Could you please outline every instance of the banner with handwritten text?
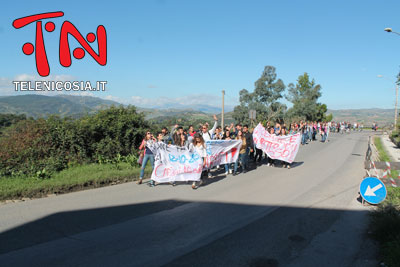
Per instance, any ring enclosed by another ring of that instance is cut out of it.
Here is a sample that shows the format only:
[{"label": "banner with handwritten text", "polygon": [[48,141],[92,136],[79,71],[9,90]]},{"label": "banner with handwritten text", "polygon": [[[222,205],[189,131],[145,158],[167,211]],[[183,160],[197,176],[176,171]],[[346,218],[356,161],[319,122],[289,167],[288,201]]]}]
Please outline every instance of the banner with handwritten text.
[{"label": "banner with handwritten text", "polygon": [[275,159],[281,160],[289,163],[293,162],[297,154],[301,140],[301,134],[299,133],[293,135],[279,136],[269,134],[267,130],[259,123],[258,126],[254,129],[253,133],[253,137],[254,143],[258,149],[263,150],[270,158]]},{"label": "banner with handwritten text", "polygon": [[160,183],[164,183],[178,181],[199,181],[203,170],[217,165],[234,162],[237,160],[241,144],[240,140],[224,140],[216,141],[209,141],[206,143],[207,155],[204,166],[203,164],[203,160],[195,150],[191,151],[185,147],[180,147],[172,145],[167,145],[161,142],[153,143],[146,145],[151,149],[155,156],[155,163],[151,178],[153,180]]},{"label": "banner with handwritten text", "polygon": [[206,142],[206,149],[207,155],[205,164],[205,168],[210,168],[218,165],[222,165],[227,163],[231,163],[235,162],[238,158],[239,152],[242,142],[241,140],[211,140]]}]

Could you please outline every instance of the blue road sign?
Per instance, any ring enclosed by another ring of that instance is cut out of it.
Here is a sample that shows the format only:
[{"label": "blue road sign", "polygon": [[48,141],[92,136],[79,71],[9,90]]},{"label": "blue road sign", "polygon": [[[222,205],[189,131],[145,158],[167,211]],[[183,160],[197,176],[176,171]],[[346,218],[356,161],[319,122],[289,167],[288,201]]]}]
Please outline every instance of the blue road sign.
[{"label": "blue road sign", "polygon": [[367,177],[361,182],[360,187],[360,193],[363,199],[369,203],[372,204],[377,204],[381,202],[386,198],[387,192],[386,188],[382,181],[375,177]]}]

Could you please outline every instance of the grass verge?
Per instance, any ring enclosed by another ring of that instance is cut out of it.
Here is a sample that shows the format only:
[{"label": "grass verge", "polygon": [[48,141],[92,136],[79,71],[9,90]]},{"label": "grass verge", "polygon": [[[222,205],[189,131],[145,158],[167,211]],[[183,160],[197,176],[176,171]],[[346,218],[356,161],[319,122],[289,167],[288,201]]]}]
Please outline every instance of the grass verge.
[{"label": "grass verge", "polygon": [[[374,139],[374,144],[378,151],[379,157],[379,161],[391,162],[392,161],[388,153],[385,149],[380,136],[375,136]],[[391,173],[392,177],[396,178],[399,174],[397,170],[392,170]]]},{"label": "grass verge", "polygon": [[377,209],[371,213],[371,218],[372,216],[370,227],[372,237],[378,241],[380,245],[380,254],[385,266],[400,266],[400,188],[388,188],[388,195],[386,199],[383,203],[379,204]]},{"label": "grass verge", "polygon": [[[46,196],[50,194],[59,194],[91,188],[100,187],[115,183],[119,183],[137,180],[140,174],[140,168],[131,167],[128,163],[119,163],[118,165],[112,164],[91,164],[72,167],[54,174],[49,178],[44,179],[31,177],[6,177],[0,178],[0,200],[6,200],[26,198],[34,198]],[[149,177],[151,173],[150,163],[145,171],[145,177]]]},{"label": "grass verge", "polygon": [[375,136],[374,139],[374,143],[376,148],[377,148],[379,155],[380,162],[381,161],[390,161],[390,157],[386,151],[383,145],[381,138],[379,136]]}]

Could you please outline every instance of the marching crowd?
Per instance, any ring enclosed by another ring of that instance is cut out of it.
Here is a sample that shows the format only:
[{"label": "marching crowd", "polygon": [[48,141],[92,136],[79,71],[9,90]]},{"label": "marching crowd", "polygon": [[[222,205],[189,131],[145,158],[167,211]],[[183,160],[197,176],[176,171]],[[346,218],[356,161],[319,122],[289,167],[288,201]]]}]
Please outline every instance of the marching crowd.
[{"label": "marching crowd", "polygon": [[[191,151],[195,150],[204,160],[206,156],[206,142],[210,140],[241,140],[242,144],[239,152],[239,156],[236,162],[232,164],[224,164],[225,174],[238,175],[239,165],[242,173],[246,173],[249,169],[249,163],[253,163],[256,167],[262,164],[263,158],[266,159],[267,166],[275,166],[279,162],[267,156],[262,150],[257,148],[254,143],[252,133],[248,125],[239,123],[224,127],[218,126],[218,119],[214,114],[214,126],[210,129],[209,123],[201,124],[197,130],[192,124],[186,129],[178,125],[173,126],[170,131],[165,127],[154,137],[151,132],[147,132],[139,148],[141,152],[138,163],[141,164],[140,178],[137,183],[142,184],[146,165],[149,161],[153,169],[154,167],[154,155],[150,148],[152,143],[157,142],[162,142],[168,145],[174,145],[187,148]],[[264,126],[270,134],[279,136],[290,135],[301,132],[301,144],[304,145],[317,140],[317,136],[320,136],[320,142],[327,142],[329,137],[330,132],[338,132],[343,133],[351,129],[352,125],[346,122],[335,123],[333,122],[311,122],[301,121],[298,123],[291,123],[290,125],[267,122]],[[211,171],[209,168],[203,173],[199,184],[193,183],[191,188],[196,189],[202,182],[204,176],[209,178],[213,177]],[[287,162],[280,162],[283,168],[290,169],[291,164]],[[354,124],[353,129],[362,130],[363,126]],[[221,167],[217,165],[217,169]],[[150,185],[154,185],[153,181]]]}]

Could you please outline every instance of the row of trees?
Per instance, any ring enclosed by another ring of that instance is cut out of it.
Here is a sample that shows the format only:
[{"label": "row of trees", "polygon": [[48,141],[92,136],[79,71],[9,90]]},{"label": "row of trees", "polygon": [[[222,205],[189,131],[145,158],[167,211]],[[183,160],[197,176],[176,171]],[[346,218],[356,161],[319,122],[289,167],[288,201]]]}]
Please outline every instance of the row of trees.
[{"label": "row of trees", "polygon": [[[286,87],[282,79],[277,78],[276,69],[272,66],[266,66],[260,78],[255,83],[255,88],[253,92],[243,89],[239,92],[240,98],[240,104],[234,108],[233,116],[235,120],[246,123],[250,123],[249,114],[249,110],[256,110],[257,114],[257,121],[292,121],[296,120],[321,121],[330,120],[324,115],[327,111],[327,106],[317,102],[321,94],[321,86],[316,83],[314,79],[310,80],[309,74],[305,73],[299,76],[296,85],[290,83],[287,87],[288,94],[284,95]],[[288,110],[287,106],[279,101],[285,98],[294,105]]]}]

